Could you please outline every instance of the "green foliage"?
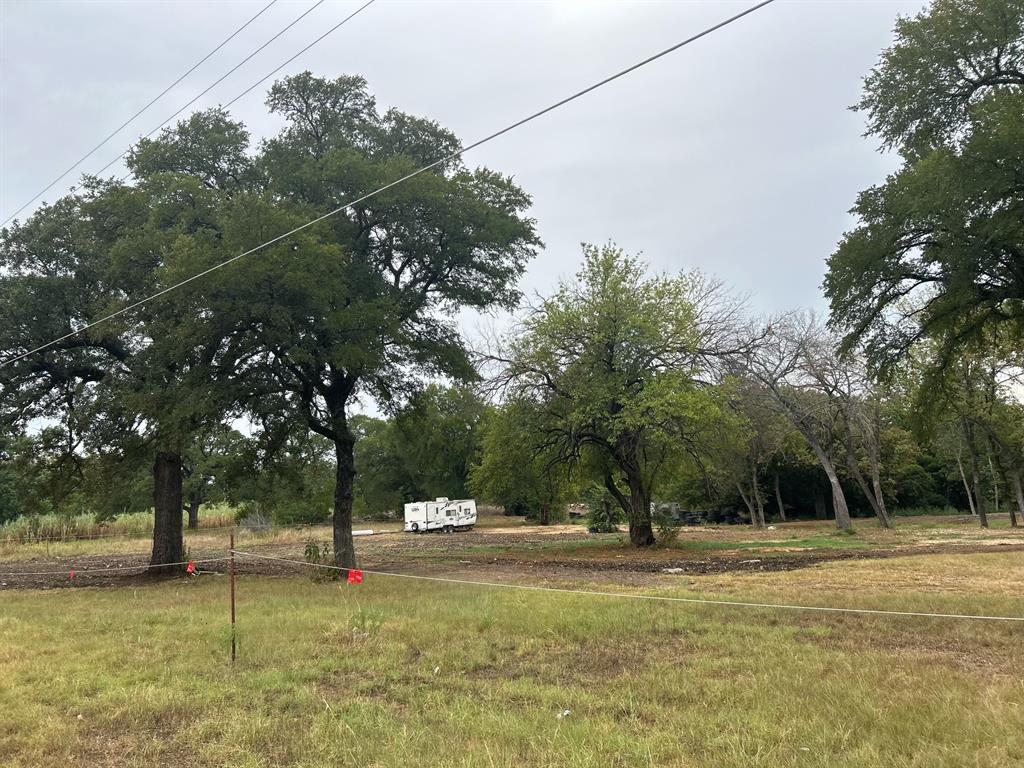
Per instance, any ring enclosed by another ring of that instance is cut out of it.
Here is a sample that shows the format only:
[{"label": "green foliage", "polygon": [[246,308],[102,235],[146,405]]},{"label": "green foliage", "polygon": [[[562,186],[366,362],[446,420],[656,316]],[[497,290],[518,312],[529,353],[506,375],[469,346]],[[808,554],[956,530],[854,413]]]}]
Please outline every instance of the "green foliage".
[{"label": "green foliage", "polygon": [[529,517],[550,523],[553,515],[564,515],[564,506],[572,491],[572,482],[566,467],[557,461],[557,457],[544,442],[542,416],[533,403],[526,400],[512,400],[489,413],[482,423],[480,459],[470,470],[469,489],[479,498],[512,511],[525,510]]},{"label": "green foliage", "polygon": [[1005,334],[1019,349],[1024,338],[1024,275],[1017,267],[1024,253],[1024,197],[1018,177],[1024,154],[1024,2],[1001,0],[937,0],[927,11],[897,24],[897,41],[867,79],[860,108],[869,112],[869,131],[902,151],[906,164],[884,184],[862,192],[854,209],[859,221],[830,259],[824,287],[831,304],[832,324],[846,332],[846,346],[863,345],[874,365],[887,369],[923,337],[941,344],[940,369],[963,350],[982,345],[994,334]]},{"label": "green foliage", "polygon": [[411,397],[408,404],[387,420],[358,415],[351,418],[352,431],[356,438],[355,456],[356,472],[354,508],[361,517],[385,517],[400,513],[403,503],[437,497],[464,498],[470,496],[469,473],[480,451],[480,426],[488,408],[470,388],[460,386],[446,387],[432,384]]},{"label": "green foliage", "polygon": [[865,79],[863,95],[856,108],[868,114],[868,133],[880,137],[886,147],[900,149],[907,153],[920,153],[961,138],[964,125],[972,120],[972,108],[994,90],[1024,85],[1024,5],[1018,0],[934,0],[928,8],[911,17],[898,18],[895,28],[896,42],[882,53],[880,62]]},{"label": "green foliage", "polygon": [[587,522],[589,531],[596,533],[613,533],[618,531],[617,526],[624,518],[618,503],[603,485],[592,483],[585,488],[583,495],[583,500],[588,509]]},{"label": "green foliage", "polygon": [[694,272],[671,276],[648,276],[646,265],[610,244],[604,247],[584,246],[584,263],[575,281],[565,282],[526,317],[506,356],[506,376],[515,398],[536,413],[533,445],[541,444],[552,462],[584,467],[613,494],[630,521],[631,539],[639,546],[653,543],[649,502],[667,464],[707,439],[725,416],[721,393],[697,380],[701,358],[717,345],[716,331],[704,325],[702,314],[717,310],[717,287]]},{"label": "green foliage", "polygon": [[25,491],[15,473],[5,466],[0,466],[0,524],[15,519],[25,513],[24,505]]},{"label": "green foliage", "polygon": [[658,545],[662,547],[671,547],[677,540],[682,530],[681,525],[671,510],[665,507],[656,507],[652,515],[657,533],[657,537]]},{"label": "green foliage", "polygon": [[325,542],[321,543],[310,539],[304,546],[304,560],[313,566],[308,569],[310,579],[315,582],[327,582],[337,580],[339,576],[339,571],[326,567],[316,567],[323,565],[333,565],[333,556],[331,544]]}]

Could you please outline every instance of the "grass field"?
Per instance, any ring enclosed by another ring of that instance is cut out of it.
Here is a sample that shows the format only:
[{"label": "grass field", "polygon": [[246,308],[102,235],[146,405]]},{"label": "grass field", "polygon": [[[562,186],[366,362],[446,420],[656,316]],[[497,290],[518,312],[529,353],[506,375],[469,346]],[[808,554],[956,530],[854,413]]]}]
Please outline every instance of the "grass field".
[{"label": "grass field", "polygon": [[[238,580],[239,658],[233,670],[229,662],[227,577],[207,575],[128,587],[0,591],[0,766],[416,766],[824,766],[1005,767],[1024,765],[1024,626],[958,620],[823,614],[637,601],[618,598],[516,591],[371,576],[360,587],[314,582],[304,576],[244,576]],[[1024,555],[994,551],[824,563],[791,571],[686,576],[518,570],[499,566],[481,575],[471,565],[453,566],[444,573],[490,580],[639,593],[913,610],[1021,615]],[[812,529],[780,535],[811,547],[823,532]]]}]

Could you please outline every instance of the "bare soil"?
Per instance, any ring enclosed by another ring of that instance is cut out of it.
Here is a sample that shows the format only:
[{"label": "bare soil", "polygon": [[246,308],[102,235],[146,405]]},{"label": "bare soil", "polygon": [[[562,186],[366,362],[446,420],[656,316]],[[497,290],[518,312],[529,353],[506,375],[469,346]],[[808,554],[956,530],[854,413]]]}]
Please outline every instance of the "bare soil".
[{"label": "bare soil", "polygon": [[[931,538],[908,543],[883,543],[855,549],[797,549],[780,542],[778,547],[744,550],[738,540],[736,550],[687,551],[674,548],[626,549],[612,537],[604,536],[592,546],[571,546],[594,539],[578,526],[566,525],[547,527],[486,528],[450,535],[420,535],[389,533],[355,539],[362,567],[400,573],[436,573],[439,566],[462,574],[503,572],[530,573],[532,578],[608,573],[635,574],[673,573],[683,575],[791,571],[837,561],[876,559],[935,554],[966,554],[982,552],[1024,552],[1024,537],[1007,536],[944,542]],[[0,589],[45,589],[75,587],[133,587],[155,582],[159,578],[147,574],[148,554],[105,554],[64,558],[44,558],[0,563]],[[306,565],[238,556],[235,571],[240,575],[291,575],[309,570]],[[199,570],[198,578],[223,576],[229,567],[226,560],[202,564],[202,560],[228,557],[225,549],[203,549],[190,552]],[[282,544],[250,544],[241,549],[263,555],[302,560],[302,544],[293,542]],[[686,530],[686,538],[732,541],[737,532],[715,528]],[[743,542],[753,539],[748,528],[743,533]],[[762,537],[770,542],[774,534],[768,532]],[[565,542],[566,549],[551,545]]]}]

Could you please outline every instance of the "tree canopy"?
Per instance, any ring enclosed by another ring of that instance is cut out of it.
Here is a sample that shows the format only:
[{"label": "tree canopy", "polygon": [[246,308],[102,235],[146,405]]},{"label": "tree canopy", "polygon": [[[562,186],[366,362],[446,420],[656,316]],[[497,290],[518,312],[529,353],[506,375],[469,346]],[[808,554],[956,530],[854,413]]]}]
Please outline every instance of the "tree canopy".
[{"label": "tree canopy", "polygon": [[866,79],[864,95],[857,108],[868,112],[868,131],[904,155],[904,166],[882,184],[862,192],[853,210],[859,226],[847,233],[829,261],[823,289],[831,304],[831,324],[844,333],[847,350],[862,344],[875,368],[889,369],[922,338],[940,341],[940,361],[948,361],[961,351],[980,345],[991,333],[1005,333],[1024,345],[1024,192],[1019,173],[1024,164],[1024,5],[1018,0],[939,0],[916,17],[899,20],[896,41]]}]

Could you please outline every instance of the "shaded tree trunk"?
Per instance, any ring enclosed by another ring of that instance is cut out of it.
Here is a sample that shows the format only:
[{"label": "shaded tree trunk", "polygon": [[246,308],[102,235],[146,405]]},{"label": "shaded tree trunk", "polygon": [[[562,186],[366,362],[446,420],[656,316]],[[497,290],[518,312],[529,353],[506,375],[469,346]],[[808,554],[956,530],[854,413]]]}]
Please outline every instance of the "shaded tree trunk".
[{"label": "shaded tree trunk", "polygon": [[957,463],[960,475],[965,491],[969,505],[970,514],[974,516],[976,515],[973,494],[964,469],[960,454],[960,450],[958,447],[957,458]]},{"label": "shaded tree trunk", "polygon": [[628,499],[618,487],[610,473],[605,474],[605,485],[608,490],[617,501],[627,516],[629,527],[630,542],[635,547],[651,546],[656,542],[653,531],[650,507],[650,495],[645,490],[638,472],[632,474],[627,471],[627,481],[630,487],[630,494]]},{"label": "shaded tree trunk", "polygon": [[164,574],[174,573],[183,570],[184,550],[182,530],[183,514],[183,481],[182,460],[180,454],[167,451],[157,451],[153,469],[154,489],[153,493],[154,505],[154,520],[153,545],[149,572]]},{"label": "shaded tree trunk", "polygon": [[836,525],[839,530],[852,530],[852,522],[843,490],[840,483],[838,475],[831,460],[818,440],[805,434],[812,449],[826,474],[831,488]]},{"label": "shaded tree trunk", "polygon": [[333,541],[335,564],[343,568],[356,568],[356,561],[352,529],[353,494],[355,474],[354,449],[355,440],[348,428],[347,419],[343,415],[334,419],[336,467],[333,519]]},{"label": "shaded tree trunk", "polygon": [[[1016,501],[1017,507],[1022,517],[1024,517],[1024,487],[1022,487],[1021,473],[1018,468],[1014,467],[1007,471],[1007,477],[1011,489],[1015,497]],[[1018,528],[1018,520],[1012,504],[1009,506],[1011,527]]]},{"label": "shaded tree trunk", "polygon": [[979,467],[979,459],[975,442],[974,431],[969,422],[965,420],[964,425],[966,439],[970,462],[972,486],[975,507],[981,527],[989,528],[984,497],[981,486]]},{"label": "shaded tree trunk", "polygon": [[764,528],[766,524],[764,512],[764,500],[761,494],[757,474],[757,465],[754,463],[751,475],[752,491],[754,506],[757,516],[757,524],[759,528]]},{"label": "shaded tree trunk", "polygon": [[820,488],[815,488],[814,495],[814,501],[815,519],[819,520],[823,520],[827,519],[827,514],[825,498],[823,493]]},{"label": "shaded tree trunk", "polygon": [[545,526],[550,524],[550,505],[543,503],[540,505],[539,516],[539,524]]},{"label": "shaded tree trunk", "polygon": [[198,515],[201,504],[201,500],[196,495],[192,495],[189,500],[188,515],[188,530],[196,530],[199,526],[199,520]]},{"label": "shaded tree trunk", "polygon": [[885,501],[880,479],[880,472],[877,464],[873,464],[871,472],[871,479],[877,505],[877,513],[884,527],[889,528],[894,527],[892,519],[888,512]]},{"label": "shaded tree trunk", "polygon": [[786,522],[786,518],[785,509],[780,489],[780,483],[778,473],[774,473],[774,490],[775,498],[781,522]]},{"label": "shaded tree trunk", "polygon": [[641,491],[637,492],[631,491],[631,510],[629,526],[630,543],[635,547],[643,547],[650,546],[656,543],[653,528],[650,510],[650,496]]},{"label": "shaded tree trunk", "polygon": [[871,484],[870,487],[860,468],[855,455],[849,449],[847,457],[848,468],[855,481],[872,508],[881,525],[886,528],[893,528],[892,523],[885,506],[881,486],[879,473],[876,465],[872,463],[871,474]]},{"label": "shaded tree trunk", "polygon": [[747,509],[750,516],[752,525],[756,527],[760,527],[759,521],[754,506],[752,495],[749,495],[745,492],[741,483],[736,483],[737,490]]}]

